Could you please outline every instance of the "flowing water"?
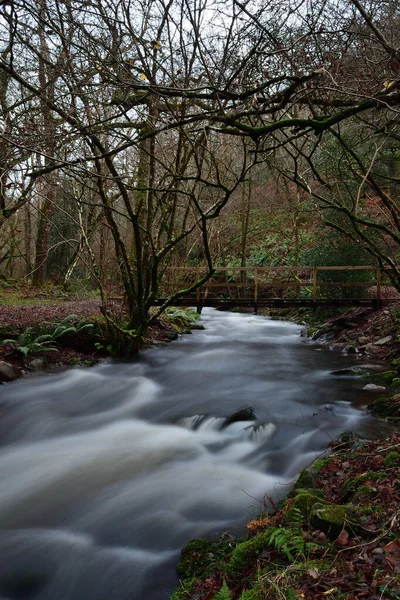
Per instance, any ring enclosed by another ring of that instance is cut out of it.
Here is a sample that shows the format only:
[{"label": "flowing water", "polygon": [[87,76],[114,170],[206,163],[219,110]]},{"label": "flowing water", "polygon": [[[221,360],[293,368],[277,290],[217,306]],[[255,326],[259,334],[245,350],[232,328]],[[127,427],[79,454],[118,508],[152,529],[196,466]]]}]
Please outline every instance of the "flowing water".
[{"label": "flowing water", "polygon": [[[377,425],[363,408],[372,395],[362,390],[365,381],[332,375],[332,371],[363,361],[322,349],[300,336],[300,326],[251,315],[223,313],[208,309],[202,317],[206,330],[194,332],[165,347],[148,350],[134,363],[103,364],[90,369],[76,369],[28,378],[0,388],[0,600],[166,600],[176,583],[175,566],[181,548],[188,539],[238,529],[261,511],[264,493],[276,498],[285,494],[299,471],[325,449],[330,440],[345,430],[356,430],[372,436]],[[250,404],[258,420],[226,424],[226,417]]]}]

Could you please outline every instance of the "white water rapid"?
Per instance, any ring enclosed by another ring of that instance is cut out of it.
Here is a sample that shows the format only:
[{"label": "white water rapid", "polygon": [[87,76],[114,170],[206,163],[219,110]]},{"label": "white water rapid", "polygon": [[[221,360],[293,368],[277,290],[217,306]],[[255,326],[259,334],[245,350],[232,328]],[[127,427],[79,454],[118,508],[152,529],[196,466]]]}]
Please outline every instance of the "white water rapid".
[{"label": "white water rapid", "polygon": [[[181,548],[188,539],[240,528],[261,510],[265,492],[274,498],[284,495],[300,470],[325,449],[330,440],[345,429],[373,433],[374,423],[362,407],[370,396],[361,390],[365,381],[331,375],[332,371],[357,363],[357,358],[325,351],[300,336],[300,326],[251,315],[224,313],[206,309],[202,322],[207,329],[183,337],[167,347],[146,350],[135,363],[104,364],[90,369],[77,369],[29,378],[0,387],[0,600],[167,600],[176,583],[175,567]],[[258,420],[225,424],[229,414],[251,405]]]}]

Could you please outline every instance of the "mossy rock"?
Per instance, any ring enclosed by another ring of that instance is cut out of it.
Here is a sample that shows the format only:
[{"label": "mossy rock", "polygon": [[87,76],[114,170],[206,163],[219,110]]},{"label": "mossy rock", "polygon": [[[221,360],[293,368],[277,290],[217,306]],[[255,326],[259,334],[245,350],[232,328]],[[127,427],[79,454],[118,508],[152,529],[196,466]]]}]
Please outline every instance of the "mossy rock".
[{"label": "mossy rock", "polygon": [[311,468],[312,472],[317,474],[320,473],[322,469],[328,466],[330,462],[330,458],[324,458],[322,459],[318,459],[312,463]]},{"label": "mossy rock", "polygon": [[363,485],[365,481],[372,480],[377,481],[386,477],[385,473],[369,471],[369,472],[363,474],[356,477],[351,477],[346,480],[342,486],[341,491],[341,495],[340,499],[342,503],[347,503],[356,499],[356,495],[360,493],[363,488],[365,494],[367,489],[368,490],[372,491],[370,487]]},{"label": "mossy rock", "polygon": [[339,535],[348,520],[355,521],[354,505],[338,505],[327,502],[315,502],[310,511],[310,521],[313,527],[322,531],[332,539],[334,539]]},{"label": "mossy rock", "polygon": [[321,503],[321,498],[315,491],[311,492],[308,490],[299,490],[297,496],[291,501],[288,509],[286,513],[286,519],[289,523],[298,522],[299,518],[299,513],[305,520],[309,517],[311,509],[315,503]]},{"label": "mossy rock", "polygon": [[[375,400],[368,406],[368,410],[372,415],[376,417],[385,418],[392,415],[394,411],[393,398],[381,397]],[[398,404],[396,408],[398,410]]]},{"label": "mossy rock", "polygon": [[361,486],[354,494],[351,500],[355,503],[364,502],[372,497],[376,494],[376,490],[375,490],[368,486]]},{"label": "mossy rock", "polygon": [[349,477],[342,486],[341,490],[341,494],[340,498],[341,502],[346,503],[353,497],[360,485],[360,480],[359,482],[360,477]]},{"label": "mossy rock", "polygon": [[369,380],[376,384],[382,384],[391,385],[394,379],[398,377],[398,373],[397,372],[393,370],[383,372],[374,374],[373,376],[369,375],[367,376]]},{"label": "mossy rock", "polygon": [[384,466],[387,468],[396,467],[399,463],[399,452],[395,451],[390,451],[385,457],[384,462]]},{"label": "mossy rock", "polygon": [[226,570],[229,579],[233,580],[238,579],[243,571],[246,571],[256,565],[257,559],[264,549],[269,545],[270,535],[270,531],[267,529],[251,539],[242,543],[238,544],[231,554],[229,563]]},{"label": "mossy rock", "polygon": [[352,377],[361,376],[366,376],[366,370],[363,368],[359,366],[354,366],[342,369],[331,372],[331,375],[338,376],[354,376]]},{"label": "mossy rock", "polygon": [[213,552],[214,548],[213,544],[208,540],[199,538],[201,539],[189,541],[184,547],[181,552],[181,557],[177,569],[178,574],[181,580],[189,580],[195,578],[200,578],[207,574],[210,568],[210,565],[214,556]]},{"label": "mossy rock", "polygon": [[304,469],[300,474],[293,487],[293,489],[289,496],[295,495],[300,489],[307,490],[311,490],[315,488],[315,480],[314,476],[308,469]]},{"label": "mossy rock", "polygon": [[345,431],[339,436],[338,440],[342,445],[345,444],[348,449],[358,450],[363,444],[367,441],[359,435],[351,431]]},{"label": "mossy rock", "polygon": [[395,358],[390,361],[390,365],[394,371],[395,370],[398,373],[400,373],[400,358]]}]

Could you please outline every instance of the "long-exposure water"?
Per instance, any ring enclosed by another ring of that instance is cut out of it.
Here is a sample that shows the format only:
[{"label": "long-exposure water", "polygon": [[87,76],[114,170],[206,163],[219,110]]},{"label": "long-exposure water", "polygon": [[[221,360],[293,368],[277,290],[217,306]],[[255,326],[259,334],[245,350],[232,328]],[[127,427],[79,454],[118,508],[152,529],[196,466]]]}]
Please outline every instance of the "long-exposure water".
[{"label": "long-exposure water", "polygon": [[[208,308],[201,321],[207,329],[187,335],[168,346],[144,351],[134,363],[107,363],[88,369],[74,369],[25,379],[0,387],[0,600],[167,600],[176,583],[175,567],[181,548],[187,540],[242,528],[246,521],[260,513],[265,493],[274,498],[285,495],[298,472],[323,451],[334,437],[347,429],[372,436],[377,425],[364,409],[372,394],[362,390],[366,382],[356,378],[336,376],[331,373],[363,360],[322,349],[300,335],[300,326],[259,316],[217,312]],[[225,424],[228,415],[251,405],[258,420]]]}]

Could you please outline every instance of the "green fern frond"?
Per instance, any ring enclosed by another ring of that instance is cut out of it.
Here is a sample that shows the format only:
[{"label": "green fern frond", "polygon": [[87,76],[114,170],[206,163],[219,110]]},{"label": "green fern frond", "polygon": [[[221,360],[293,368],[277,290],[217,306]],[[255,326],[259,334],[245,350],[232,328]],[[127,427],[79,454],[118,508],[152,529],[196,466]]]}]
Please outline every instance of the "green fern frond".
[{"label": "green fern frond", "polygon": [[221,588],[218,593],[214,596],[213,600],[231,600],[232,596],[230,591],[226,583],[225,579],[224,578],[223,584]]}]

